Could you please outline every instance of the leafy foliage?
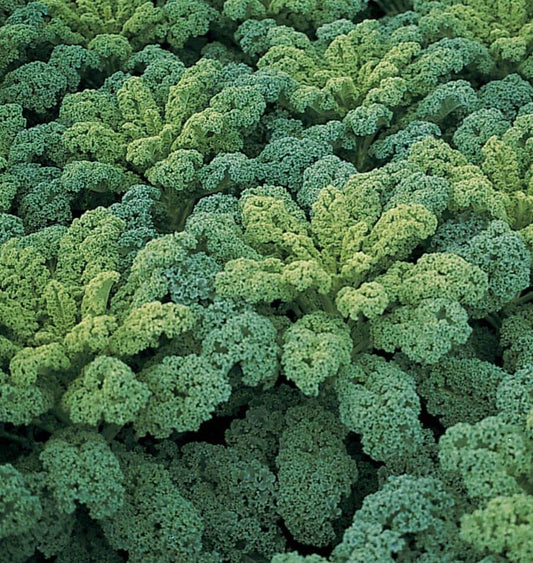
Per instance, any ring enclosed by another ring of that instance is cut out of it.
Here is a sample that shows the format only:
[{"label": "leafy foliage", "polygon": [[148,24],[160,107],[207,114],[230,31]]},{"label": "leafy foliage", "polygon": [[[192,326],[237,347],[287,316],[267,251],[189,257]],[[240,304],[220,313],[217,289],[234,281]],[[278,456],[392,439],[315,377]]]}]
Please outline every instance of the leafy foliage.
[{"label": "leafy foliage", "polygon": [[0,0],[0,560],[12,563],[41,561],[76,562],[334,563],[364,561],[481,562],[532,561],[533,359],[533,2],[519,0]]}]

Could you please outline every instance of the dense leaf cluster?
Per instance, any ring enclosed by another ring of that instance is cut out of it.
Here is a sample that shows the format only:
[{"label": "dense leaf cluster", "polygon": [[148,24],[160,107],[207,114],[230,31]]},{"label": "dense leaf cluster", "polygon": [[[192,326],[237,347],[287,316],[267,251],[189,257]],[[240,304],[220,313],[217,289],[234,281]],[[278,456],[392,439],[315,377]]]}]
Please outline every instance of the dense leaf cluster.
[{"label": "dense leaf cluster", "polygon": [[55,561],[59,563],[184,563],[531,562],[533,558],[533,291],[531,287],[533,240],[533,2],[525,0],[0,0],[0,563]]}]

